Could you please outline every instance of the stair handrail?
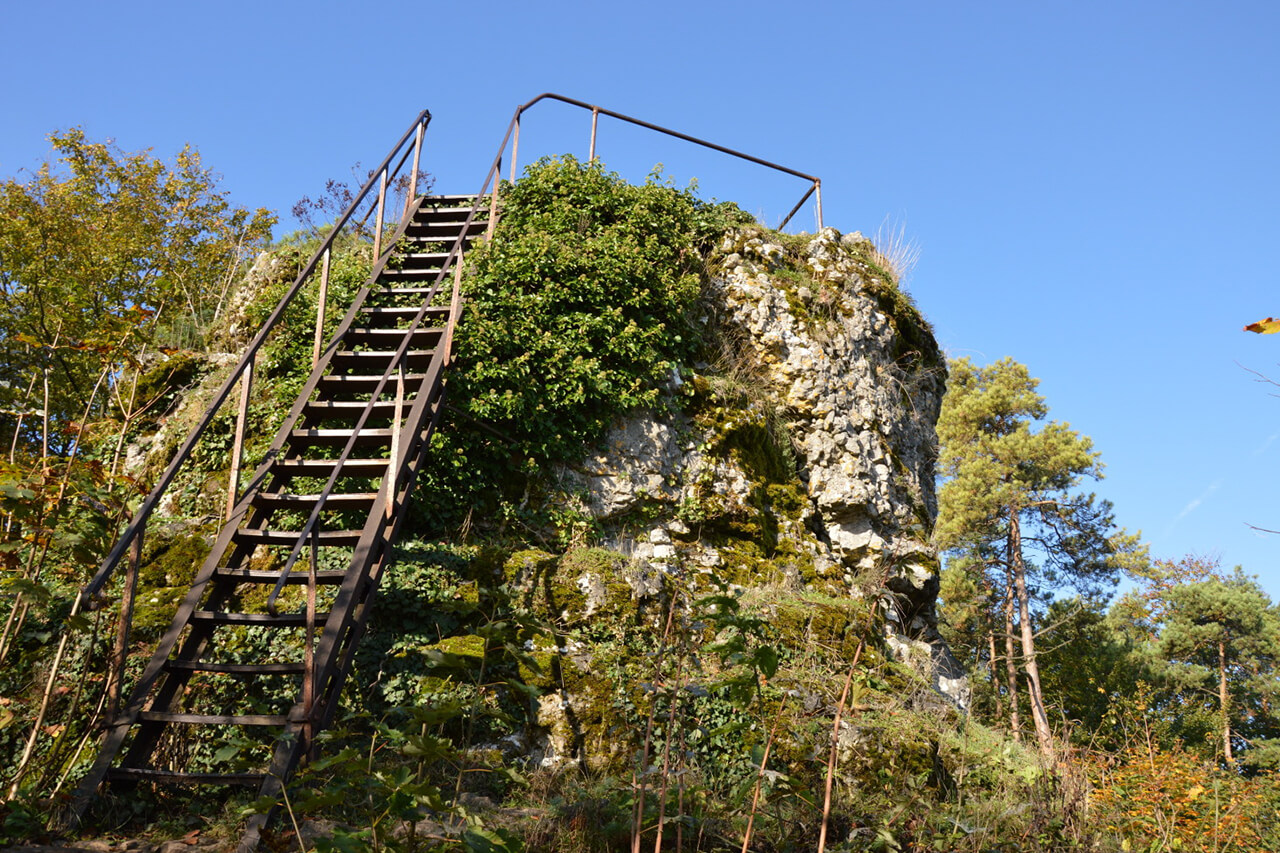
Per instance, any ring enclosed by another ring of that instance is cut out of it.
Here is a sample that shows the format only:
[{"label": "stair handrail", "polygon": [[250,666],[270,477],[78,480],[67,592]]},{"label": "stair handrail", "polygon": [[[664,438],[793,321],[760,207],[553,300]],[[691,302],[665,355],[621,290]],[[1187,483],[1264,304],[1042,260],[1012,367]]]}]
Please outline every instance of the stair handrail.
[{"label": "stair handrail", "polygon": [[541,101],[553,100],[590,111],[592,115],[590,144],[588,161],[596,160],[596,140],[598,116],[603,115],[660,133],[811,182],[809,188],[775,228],[780,231],[810,198],[814,196],[817,228],[821,230],[823,226],[823,216],[820,178],[774,162],[666,127],[596,105],[551,92],[545,92],[517,107],[502,146],[499,150],[499,161],[509,139],[514,135],[509,176],[510,181],[515,181],[519,139],[519,125],[522,114]]},{"label": "stair handrail", "polygon": [[[414,160],[408,191],[410,202],[416,194],[421,150],[425,131],[431,120],[431,112],[423,109],[368,179],[330,231],[258,332],[244,350],[242,356],[212,399],[200,421],[195,425],[120,537],[95,574],[81,590],[78,600],[80,605],[91,609],[96,606],[104,588],[132,546],[137,556],[141,554],[141,537],[152,514],[218,413],[226,403],[237,383],[250,372],[258,352],[322,261],[326,262],[332,247],[357,211],[370,197],[374,187],[378,186],[378,220],[375,224],[373,267],[377,266],[384,253],[380,241],[385,194],[390,181],[396,177],[412,152]],[[397,154],[402,155],[393,170],[390,166]],[[356,228],[361,228],[368,217],[367,211]],[[405,146],[412,136],[415,145]]]},{"label": "stair handrail", "polygon": [[[279,578],[268,596],[267,609],[274,616],[278,597],[286,584],[295,565],[312,536],[318,533],[321,515],[342,474],[342,467],[354,450],[358,435],[365,427],[372,411],[372,402],[380,398],[389,382],[398,374],[402,375],[410,346],[439,290],[446,274],[454,276],[452,303],[457,305],[459,280],[448,265],[456,256],[460,257],[461,245],[474,214],[467,219],[460,235],[432,284],[430,292],[423,298],[421,306],[406,328],[396,349],[371,393],[370,403],[357,418],[343,447],[332,472],[316,498],[312,509],[279,573]],[[378,501],[395,502],[395,475],[404,464],[408,447],[400,447],[398,452],[392,452],[388,467],[387,485],[380,487]],[[452,315],[449,323],[438,347],[446,354],[451,343],[454,323]],[[397,234],[403,234],[416,208],[411,204]],[[375,280],[385,266],[386,258],[374,266],[371,278]],[[402,427],[398,418],[393,427],[393,437]],[[398,394],[404,394],[403,384]],[[393,450],[397,450],[394,437]]]}]

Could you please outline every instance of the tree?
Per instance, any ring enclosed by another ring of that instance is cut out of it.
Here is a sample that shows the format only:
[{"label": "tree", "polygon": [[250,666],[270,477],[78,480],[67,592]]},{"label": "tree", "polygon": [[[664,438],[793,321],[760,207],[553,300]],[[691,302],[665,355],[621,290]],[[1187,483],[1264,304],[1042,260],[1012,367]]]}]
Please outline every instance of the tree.
[{"label": "tree", "polygon": [[1236,762],[1239,745],[1257,740],[1259,748],[1276,735],[1275,702],[1280,692],[1275,676],[1275,663],[1280,650],[1280,614],[1262,589],[1238,567],[1233,574],[1211,576],[1195,582],[1171,587],[1166,594],[1163,626],[1155,651],[1166,664],[1168,677],[1176,685],[1215,704],[1223,759],[1228,765]]},{"label": "tree", "polygon": [[[111,143],[90,142],[81,129],[50,135],[56,157],[25,176],[0,182],[0,374],[11,383],[0,391],[0,405],[12,414],[38,413],[40,454],[64,453],[79,439],[79,418],[103,409],[123,365],[133,362],[146,346],[199,347],[205,329],[221,312],[241,261],[268,241],[274,218],[263,209],[252,211],[233,205],[193,148],[183,148],[170,164],[151,157],[148,151],[127,154]],[[20,427],[17,417],[0,428],[2,440],[36,447],[37,431]]]},{"label": "tree", "polygon": [[1063,423],[1049,422],[1032,429],[1049,411],[1026,367],[1006,358],[982,369],[963,359],[951,361],[949,386],[938,425],[940,443],[939,474],[943,480],[939,495],[940,512],[935,535],[940,548],[949,553],[949,569],[973,576],[988,598],[988,665],[995,673],[997,633],[1004,640],[1004,674],[1012,728],[1019,728],[1018,663],[1025,677],[1030,711],[1040,751],[1048,762],[1054,759],[1053,740],[1044,701],[1036,649],[1037,634],[1034,611],[1040,583],[1048,587],[1071,585],[1087,596],[1097,597],[1113,583],[1124,558],[1142,559],[1135,539],[1115,529],[1110,504],[1073,491],[1084,477],[1100,478],[1102,467],[1090,440]]}]

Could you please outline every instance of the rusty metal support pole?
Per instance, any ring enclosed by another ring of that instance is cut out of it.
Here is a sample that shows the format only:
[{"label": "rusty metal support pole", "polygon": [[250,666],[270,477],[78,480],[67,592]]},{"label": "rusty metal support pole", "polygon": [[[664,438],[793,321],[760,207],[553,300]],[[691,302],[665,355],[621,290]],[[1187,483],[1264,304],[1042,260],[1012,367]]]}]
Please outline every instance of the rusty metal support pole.
[{"label": "rusty metal support pole", "polygon": [[500,183],[501,167],[501,159],[499,159],[491,176],[493,179],[493,184],[490,188],[490,203],[485,236],[487,242],[492,236],[497,223],[498,211],[498,184]]},{"label": "rusty metal support pole", "polygon": [[112,724],[118,714],[123,693],[124,674],[128,655],[129,636],[136,592],[137,578],[142,556],[146,526],[140,527],[132,543],[120,605],[120,612],[107,686],[108,702],[105,720],[108,726]]},{"label": "rusty metal support pole", "polygon": [[460,309],[460,284],[463,266],[463,253],[459,252],[454,268],[454,282],[448,322],[445,334],[445,343],[447,347],[444,358],[443,366],[448,367],[452,359],[453,336],[457,321],[457,316]]},{"label": "rusty metal support pole", "polygon": [[[516,178],[516,173],[520,132],[520,124],[521,114],[518,110],[514,120],[514,132],[512,146],[512,153],[509,171],[509,181],[514,183]],[[499,167],[498,175],[500,178],[501,170]],[[495,184],[494,190],[498,189]]]},{"label": "rusty metal support pole", "polygon": [[241,377],[241,391],[237,414],[229,477],[226,510],[225,516],[228,521],[237,501],[241,473],[245,431],[252,384],[253,367],[255,359],[248,362]]},{"label": "rusty metal support pole", "polygon": [[306,615],[306,633],[304,653],[304,666],[302,703],[305,716],[303,727],[303,737],[308,749],[312,746],[314,733],[313,728],[315,688],[314,656],[316,612],[316,595],[319,536],[319,523],[312,528],[307,586]]},{"label": "rusty metal support pole", "polygon": [[415,145],[409,184],[407,191],[403,215],[407,215],[417,194],[417,187],[420,164],[420,157],[422,149],[425,128],[424,124],[420,122],[417,127],[415,135]]},{"label": "rusty metal support pole", "polygon": [[385,510],[387,520],[390,521],[394,516],[396,502],[398,459],[401,443],[400,437],[401,433],[405,392],[405,368],[403,359],[397,369],[397,378],[395,408],[391,440],[390,459],[387,476],[388,486],[386,493]]},{"label": "rusty metal support pole", "polygon": [[388,180],[388,172],[385,166],[381,173],[375,226],[373,258],[373,263],[375,267],[381,257],[381,249],[385,203]]},{"label": "rusty metal support pole", "polygon": [[598,124],[599,108],[593,106],[592,111],[591,131],[588,163],[595,162],[596,156],[597,124]]},{"label": "rusty metal support pole", "polygon": [[327,307],[327,297],[330,273],[331,248],[326,248],[323,255],[321,278],[317,304],[316,320],[312,363],[313,369],[318,363],[322,349],[324,325]]},{"label": "rusty metal support pole", "polygon": [[823,215],[821,189],[821,183],[819,179],[814,181],[817,228],[820,232],[823,227]]}]

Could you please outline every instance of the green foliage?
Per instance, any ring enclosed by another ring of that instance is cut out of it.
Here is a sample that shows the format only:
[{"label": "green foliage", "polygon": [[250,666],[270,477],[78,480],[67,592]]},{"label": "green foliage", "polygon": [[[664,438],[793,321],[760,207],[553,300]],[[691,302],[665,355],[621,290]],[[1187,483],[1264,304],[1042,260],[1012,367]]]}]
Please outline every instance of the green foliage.
[{"label": "green foliage", "polygon": [[[1234,574],[1176,586],[1167,591],[1164,624],[1154,651],[1165,664],[1164,675],[1184,696],[1184,703],[1191,708],[1209,706],[1217,710],[1219,734],[1231,741],[1231,749],[1248,762],[1251,745],[1268,746],[1280,735],[1280,721],[1273,709],[1280,694],[1274,667],[1280,654],[1280,613],[1257,583],[1237,568]],[[1261,750],[1264,766],[1273,760],[1273,749]]]},{"label": "green foliage", "polygon": [[428,708],[402,709],[408,724],[402,727],[379,721],[352,730],[341,727],[319,735],[320,742],[341,747],[307,766],[295,778],[292,796],[256,801],[246,813],[282,808],[288,811],[291,823],[315,815],[336,816],[340,821],[329,834],[316,840],[317,853],[354,853],[366,851],[425,851],[469,853],[516,853],[524,848],[519,839],[505,827],[489,827],[460,802],[447,797],[433,771],[439,762],[457,762],[461,756],[448,741],[428,733],[452,714]]},{"label": "green foliage", "polygon": [[[935,542],[949,554],[945,618],[953,609],[956,614],[950,638],[994,675],[996,664],[989,650],[995,636],[1003,640],[1015,626],[1031,698],[1031,708],[1042,750],[1051,750],[1051,740],[1038,669],[1035,626],[1045,624],[1035,611],[1056,587],[1072,586],[1087,599],[1098,600],[1115,581],[1120,569],[1138,570],[1146,558],[1135,537],[1115,529],[1110,503],[1074,491],[1084,477],[1101,477],[1101,464],[1090,440],[1061,422],[1040,423],[1049,411],[1026,367],[1006,358],[982,369],[963,359],[951,361],[949,384],[938,425],[940,490]],[[1006,681],[999,683],[1011,708],[1016,710],[1021,691]],[[1037,588],[1042,601],[1032,600]]]},{"label": "green foliage", "polygon": [[1038,654],[1044,691],[1060,717],[1071,725],[1063,733],[1076,741],[1088,740],[1094,747],[1117,751],[1128,747],[1134,734],[1129,727],[1130,720],[1120,720],[1123,700],[1139,695],[1139,683],[1151,680],[1151,672],[1134,646],[1113,629],[1100,602],[1080,597],[1052,601],[1045,613],[1043,623],[1054,626],[1049,642]]},{"label": "green foliage", "polygon": [[1020,512],[1039,501],[1054,500],[1054,508],[1084,476],[1099,476],[1102,469],[1091,441],[1059,422],[1050,422],[1035,432],[1032,427],[1049,412],[1025,366],[1006,358],[986,368],[977,368],[964,358],[950,362],[948,389],[938,427],[940,448],[939,475],[943,480],[936,538],[941,548],[953,550],[975,547],[1004,538],[1004,520],[1011,509]]},{"label": "green foliage", "polygon": [[[26,179],[8,178],[0,184],[0,374],[17,381],[0,390],[0,404],[7,410],[46,410],[51,422],[51,446],[62,453],[75,441],[76,427],[102,371],[130,363],[148,346],[189,347],[203,344],[203,332],[221,310],[242,260],[264,243],[275,220],[265,211],[236,208],[192,147],[183,148],[170,165],[145,153],[125,153],[109,143],[90,142],[81,129],[51,134],[56,162],[47,162]],[[27,379],[39,373],[50,377],[49,399],[43,403],[23,395]],[[7,446],[13,437],[14,423],[6,423],[0,433]],[[34,432],[23,430],[19,439],[29,445],[40,444]]]},{"label": "green foliage", "polygon": [[692,317],[704,277],[701,249],[741,215],[735,208],[703,204],[689,190],[681,191],[655,181],[632,187],[597,163],[586,164],[567,157],[542,160],[528,168],[520,182],[502,188],[502,218],[491,242],[472,253],[464,283],[467,311],[459,326],[450,390],[452,406],[506,436],[506,443],[495,442],[492,435],[466,426],[441,432],[433,442],[433,457],[442,463],[426,474],[428,492],[441,495],[432,504],[465,508],[480,500],[479,484],[511,483],[513,473],[531,474],[579,457],[618,417],[633,408],[655,406],[675,366],[695,353],[700,337]]}]

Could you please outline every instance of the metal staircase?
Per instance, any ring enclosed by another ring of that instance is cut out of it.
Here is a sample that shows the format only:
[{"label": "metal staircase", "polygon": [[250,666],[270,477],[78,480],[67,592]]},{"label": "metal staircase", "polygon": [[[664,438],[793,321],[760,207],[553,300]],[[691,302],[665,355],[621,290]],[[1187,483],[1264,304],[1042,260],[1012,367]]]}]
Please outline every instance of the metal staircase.
[{"label": "metal staircase", "polygon": [[[102,609],[118,591],[121,616],[103,699],[109,707],[100,752],[73,799],[68,819],[77,823],[104,784],[119,787],[144,782],[257,786],[260,796],[277,798],[299,761],[312,750],[315,735],[330,723],[395,541],[414,479],[428,459],[429,439],[442,413],[446,370],[460,308],[459,286],[464,253],[482,232],[491,233],[499,214],[496,189],[509,141],[511,181],[515,179],[521,113],[546,98],[591,111],[590,160],[595,158],[597,119],[605,115],[805,179],[812,184],[779,228],[812,196],[821,228],[821,192],[817,178],[609,110],[549,93],[518,107],[479,193],[469,196],[417,196],[424,134],[431,117],[424,109],[363,186],[250,343],[71,611]],[[147,527],[199,447],[226,420],[239,387],[225,521],[169,628],[139,676],[131,678],[127,664],[132,606]],[[315,293],[317,310],[311,372],[296,400],[242,490],[240,481],[255,364],[267,338],[284,332],[282,319],[303,291]],[[339,240],[372,243],[372,272],[331,335],[323,335],[331,260]],[[388,200],[398,181],[404,189],[403,217],[384,241]],[[253,850],[268,814],[250,820],[239,850]]]},{"label": "metal staircase", "polygon": [[[408,200],[405,216],[381,253],[382,234],[374,235],[375,267],[323,349],[319,345],[310,375],[243,492],[235,498],[237,473],[233,462],[231,501],[225,523],[155,652],[107,728],[98,756],[80,787],[72,810],[77,820],[105,781],[114,787],[142,782],[256,786],[262,796],[275,796],[319,731],[331,722],[379,581],[406,513],[402,512],[441,412],[453,330],[459,309],[458,283],[463,253],[486,226],[485,215],[471,197],[423,197]],[[155,500],[149,500],[114,553],[118,562],[132,533],[135,569],[146,517]],[[253,356],[242,364],[241,416],[247,407]],[[190,748],[199,742],[237,744],[234,755]],[[252,820],[243,848],[252,849],[265,816]],[[175,471],[194,446],[195,434],[170,466]],[[383,215],[388,177],[384,168],[377,215]],[[327,274],[331,237],[317,259]],[[243,421],[236,435],[236,459],[243,441]],[[92,601],[92,584],[81,601]]]}]

